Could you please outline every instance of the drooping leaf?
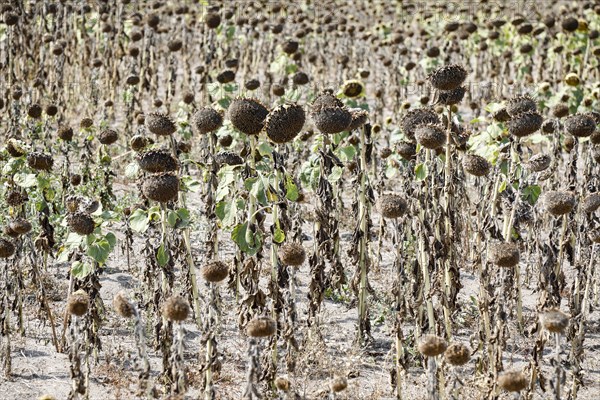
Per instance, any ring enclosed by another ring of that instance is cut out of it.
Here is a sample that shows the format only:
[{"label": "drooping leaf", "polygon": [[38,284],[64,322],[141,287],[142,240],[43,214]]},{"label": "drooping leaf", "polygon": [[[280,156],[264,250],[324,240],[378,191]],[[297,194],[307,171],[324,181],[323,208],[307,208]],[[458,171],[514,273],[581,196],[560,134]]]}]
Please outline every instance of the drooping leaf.
[{"label": "drooping leaf", "polygon": [[146,231],[149,225],[149,214],[145,211],[140,209],[136,209],[131,215],[129,219],[130,226],[133,231],[140,233],[142,233]]},{"label": "drooping leaf", "polygon": [[93,271],[93,267],[88,263],[84,263],[79,261],[75,261],[71,266],[71,273],[74,277],[78,279],[82,279],[86,277]]},{"label": "drooping leaf", "polygon": [[157,251],[156,257],[157,259],[158,265],[162,267],[168,264],[170,257],[168,250],[165,248],[164,244],[161,244]]},{"label": "drooping leaf", "polygon": [[298,200],[299,195],[299,191],[297,186],[294,182],[294,181],[290,175],[286,175],[285,179],[285,183],[286,197],[289,200],[294,202]]},{"label": "drooping leaf", "polygon": [[415,177],[417,181],[421,181],[425,179],[428,175],[428,169],[426,164],[422,163],[415,165]]}]

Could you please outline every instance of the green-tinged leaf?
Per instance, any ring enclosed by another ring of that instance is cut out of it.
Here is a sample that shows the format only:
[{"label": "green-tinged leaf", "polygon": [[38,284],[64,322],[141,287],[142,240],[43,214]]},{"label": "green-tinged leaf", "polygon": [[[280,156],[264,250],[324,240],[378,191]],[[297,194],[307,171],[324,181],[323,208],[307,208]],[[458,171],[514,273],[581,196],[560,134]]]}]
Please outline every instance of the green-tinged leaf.
[{"label": "green-tinged leaf", "polygon": [[11,158],[4,166],[2,170],[2,174],[5,175],[12,175],[16,173],[24,164],[24,159],[22,158]]},{"label": "green-tinged leaf", "polygon": [[50,188],[50,180],[46,178],[41,176],[42,175],[37,175],[37,187],[40,189]]},{"label": "green-tinged leaf", "polygon": [[178,219],[178,216],[176,212],[172,210],[169,210],[167,213],[167,221],[169,225],[173,228],[175,227]]},{"label": "green-tinged leaf", "polygon": [[116,245],[117,241],[117,240],[116,236],[111,232],[108,232],[105,236],[105,238],[109,244],[112,251]]},{"label": "green-tinged leaf", "polygon": [[294,202],[298,200],[299,195],[299,191],[297,186],[294,182],[294,181],[290,175],[286,175],[285,182],[286,198],[289,200]]},{"label": "green-tinged leaf", "polygon": [[354,145],[349,145],[347,146],[343,146],[338,149],[339,153],[339,157],[342,162],[347,162],[352,160],[355,156],[357,151]]},{"label": "green-tinged leaf", "polygon": [[161,244],[157,251],[156,258],[159,266],[162,267],[168,264],[170,257],[168,250],[165,248],[164,244]]},{"label": "green-tinged leaf", "polygon": [[178,221],[176,225],[176,228],[184,228],[188,226],[189,226],[191,218],[189,210],[186,208],[181,208],[176,211],[178,219]]},{"label": "green-tinged leaf", "polygon": [[417,181],[423,181],[428,175],[428,169],[426,164],[422,163],[415,165],[415,176]]},{"label": "green-tinged leaf", "polygon": [[262,142],[258,147],[258,151],[261,156],[267,156],[272,154],[273,150],[271,146],[266,142]]},{"label": "green-tinged leaf", "polygon": [[216,215],[221,221],[224,227],[230,227],[234,225],[236,221],[236,214],[238,210],[238,201],[221,201],[216,206]]},{"label": "green-tinged leaf", "polygon": [[218,174],[219,182],[217,188],[215,196],[216,201],[218,202],[222,200],[229,195],[230,190],[229,187],[235,180],[236,175],[235,170],[236,166],[228,166],[230,165],[220,168]]},{"label": "green-tinged leaf", "polygon": [[24,188],[28,188],[35,187],[38,183],[38,181],[36,175],[34,174],[16,173],[18,174],[15,174],[13,179],[15,183],[19,186]]},{"label": "green-tinged leaf", "polygon": [[245,180],[244,184],[245,188],[249,191],[251,195],[255,197],[262,206],[267,205],[266,189],[264,180],[260,177],[253,177]]},{"label": "green-tinged leaf", "polygon": [[71,231],[68,235],[64,245],[68,248],[73,248],[77,247],[83,243],[85,237]]},{"label": "green-tinged leaf", "polygon": [[104,264],[108,258],[109,254],[112,249],[109,242],[103,238],[93,244],[88,246],[86,254],[92,258],[100,264]]},{"label": "green-tinged leaf", "polygon": [[137,162],[131,162],[126,166],[125,171],[125,176],[129,179],[136,179],[138,176],[139,170],[139,166]]},{"label": "green-tinged leaf", "polygon": [[74,277],[78,279],[82,279],[86,277],[93,271],[93,267],[88,263],[84,263],[79,261],[75,261],[71,266],[71,273]]},{"label": "green-tinged leaf", "polygon": [[228,109],[229,106],[231,102],[231,100],[229,97],[225,97],[225,98],[220,99],[216,102],[224,109]]},{"label": "green-tinged leaf", "polygon": [[280,228],[276,228],[273,237],[273,241],[278,244],[282,243],[285,239],[285,233]]},{"label": "green-tinged leaf", "polygon": [[130,226],[133,231],[140,233],[142,233],[146,231],[149,225],[149,217],[148,213],[144,210],[136,209],[131,215],[129,219]]},{"label": "green-tinged leaf", "polygon": [[185,176],[181,178],[181,182],[182,182],[184,186],[184,190],[187,189],[187,191],[195,193],[199,192],[201,189],[201,182],[189,176]]},{"label": "green-tinged leaf", "polygon": [[333,183],[339,180],[341,177],[343,173],[343,171],[342,167],[338,166],[334,166],[331,173],[327,178],[329,182]]},{"label": "green-tinged leaf", "polygon": [[286,64],[285,70],[286,74],[292,74],[296,72],[297,72],[298,68],[299,67],[295,64],[288,64],[287,66]]},{"label": "green-tinged leaf", "polygon": [[249,255],[255,255],[261,247],[262,243],[262,238],[260,234],[248,232],[248,235],[251,239],[252,243],[249,243],[247,239],[247,223],[243,223],[235,226],[232,231],[231,236],[232,240],[237,244],[241,251]]},{"label": "green-tinged leaf", "polygon": [[211,82],[206,85],[206,88],[211,97],[216,98],[220,98],[221,90],[221,84],[218,82]]},{"label": "green-tinged leaf", "polygon": [[506,191],[507,186],[507,182],[505,179],[500,185],[498,189],[498,193],[502,193],[505,189]]},{"label": "green-tinged leaf", "polygon": [[536,185],[532,185],[525,187],[522,192],[525,199],[532,205],[534,205],[537,201],[542,191],[540,186]]}]

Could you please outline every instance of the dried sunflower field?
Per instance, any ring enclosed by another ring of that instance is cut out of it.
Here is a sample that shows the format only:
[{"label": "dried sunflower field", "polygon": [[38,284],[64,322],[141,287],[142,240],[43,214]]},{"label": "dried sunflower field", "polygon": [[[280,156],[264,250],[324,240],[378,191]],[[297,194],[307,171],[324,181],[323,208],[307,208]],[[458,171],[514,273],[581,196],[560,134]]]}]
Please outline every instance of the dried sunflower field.
[{"label": "dried sunflower field", "polygon": [[598,400],[600,391],[600,1],[468,1],[332,0],[328,1],[0,0],[0,400],[142,399],[431,400],[511,399]]}]

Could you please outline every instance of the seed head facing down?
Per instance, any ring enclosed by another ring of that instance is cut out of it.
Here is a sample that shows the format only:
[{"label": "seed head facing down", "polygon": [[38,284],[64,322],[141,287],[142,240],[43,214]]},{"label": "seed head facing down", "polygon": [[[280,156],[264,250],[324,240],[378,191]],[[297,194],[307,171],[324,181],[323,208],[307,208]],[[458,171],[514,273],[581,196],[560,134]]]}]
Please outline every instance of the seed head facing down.
[{"label": "seed head facing down", "polygon": [[402,158],[406,160],[410,160],[414,158],[416,154],[416,145],[413,143],[402,141],[403,142],[399,142],[396,146],[396,151]]},{"label": "seed head facing down", "polygon": [[32,226],[30,222],[23,218],[17,217],[11,221],[9,225],[11,229],[11,230],[20,235],[22,235],[26,234],[30,232],[32,228]]},{"label": "seed head facing down", "polygon": [[350,124],[347,128],[348,131],[353,131],[359,129],[366,124],[369,118],[369,115],[367,111],[362,109],[352,108],[350,111],[352,119]]},{"label": "seed head facing down", "polygon": [[564,191],[549,191],[544,195],[544,199],[543,203],[547,211],[551,214],[557,216],[569,213],[575,206],[576,202],[575,197],[572,193]]},{"label": "seed head facing down", "polygon": [[77,211],[67,216],[67,222],[70,229],[74,232],[80,235],[85,236],[91,234],[95,228],[95,224],[93,218],[84,212]]},{"label": "seed head facing down", "polygon": [[465,172],[478,177],[488,175],[491,169],[491,164],[484,157],[477,155],[469,154],[463,155],[462,164]]},{"label": "seed head facing down", "polygon": [[418,127],[424,125],[430,124],[435,125],[440,123],[440,119],[433,109],[429,108],[421,108],[419,109],[409,110],[403,117],[400,124],[401,124],[402,130],[409,141],[414,142],[415,140],[415,132]]},{"label": "seed head facing down", "polygon": [[424,147],[428,149],[435,150],[443,146],[446,142],[446,132],[443,126],[439,124],[426,124],[418,126],[415,130],[414,134],[416,141]]},{"label": "seed head facing down", "polygon": [[183,297],[175,295],[167,299],[163,305],[162,310],[162,314],[167,320],[176,322],[183,321],[189,316],[190,311],[190,307],[187,301]]},{"label": "seed head facing down", "polygon": [[347,387],[348,385],[346,377],[338,376],[331,380],[329,384],[331,391],[338,393],[344,391]]},{"label": "seed head facing down", "polygon": [[278,253],[281,260],[284,265],[295,266],[299,266],[303,264],[306,258],[306,252],[303,246],[299,243],[287,243],[280,247]]},{"label": "seed head facing down", "polygon": [[290,388],[290,380],[285,377],[280,377],[282,376],[275,378],[275,385],[277,389],[284,392],[288,392]]},{"label": "seed head facing down", "polygon": [[457,88],[452,90],[442,91],[439,93],[438,100],[439,103],[448,106],[459,104],[462,101],[467,90],[463,85]]},{"label": "seed head facing down", "polygon": [[536,172],[540,172],[546,170],[550,166],[552,159],[549,155],[543,154],[537,154],[529,159],[528,166],[531,171]]},{"label": "seed head facing down", "polygon": [[155,173],[175,171],[179,169],[179,163],[173,156],[171,153],[164,150],[151,150],[140,154],[136,157],[139,167],[147,172]]},{"label": "seed head facing down", "polygon": [[511,119],[508,123],[508,127],[509,133],[517,137],[524,137],[530,135],[534,133],[540,129],[543,123],[543,118],[538,112],[529,111],[517,115]]},{"label": "seed head facing down", "polygon": [[15,252],[15,247],[13,243],[3,238],[0,238],[0,258],[7,258],[12,256]]},{"label": "seed head facing down", "polygon": [[229,107],[229,118],[236,129],[247,135],[258,135],[263,128],[264,121],[268,114],[268,110],[258,100],[247,98],[239,98],[234,100],[233,100]]},{"label": "seed head facing down", "polygon": [[131,149],[137,152],[138,152],[144,149],[149,143],[148,139],[144,136],[140,135],[136,135],[131,138],[129,144],[131,148]]},{"label": "seed head facing down", "polygon": [[510,117],[515,117],[522,113],[529,112],[537,112],[537,107],[536,102],[528,95],[514,97],[508,100],[506,110]]},{"label": "seed head facing down", "polygon": [[519,262],[520,258],[520,254],[518,246],[514,243],[501,242],[497,242],[490,245],[488,256],[490,261],[494,264],[500,267],[507,268],[511,268],[516,266]]},{"label": "seed head facing down", "polygon": [[105,129],[107,130],[103,130],[98,136],[98,139],[101,144],[108,145],[115,143],[118,139],[118,135],[117,132],[111,129]]},{"label": "seed head facing down", "polygon": [[67,311],[72,315],[80,317],[86,314],[89,308],[90,304],[90,299],[88,294],[84,291],[80,289],[73,293],[69,297],[67,303]]},{"label": "seed head facing down", "polygon": [[216,283],[220,282],[227,278],[229,271],[229,267],[225,262],[216,260],[208,262],[202,269],[201,273],[203,277],[207,282]]},{"label": "seed head facing down", "polygon": [[173,134],[177,129],[174,123],[171,118],[164,114],[158,113],[150,113],[145,116],[145,124],[149,131],[157,135],[162,136],[169,136]]},{"label": "seed head facing down", "polygon": [[118,292],[113,299],[113,306],[116,313],[120,316],[124,318],[131,318],[136,314],[136,310],[134,305],[129,299],[125,293],[121,292]]},{"label": "seed head facing down", "polygon": [[276,331],[276,322],[272,318],[265,316],[254,317],[247,325],[246,330],[248,336],[257,338],[264,337],[268,337],[274,335]]},{"label": "seed head facing down", "polygon": [[460,366],[466,364],[470,360],[471,354],[471,350],[465,345],[461,343],[451,343],[445,351],[444,356],[446,360],[450,365]]},{"label": "seed head facing down", "polygon": [[335,96],[329,91],[323,91],[316,97],[311,106],[311,113],[317,112],[324,108],[337,107],[341,108],[345,106],[342,101]]},{"label": "seed head facing down", "polygon": [[226,164],[231,166],[236,165],[240,165],[244,164],[244,160],[237,154],[229,151],[222,151],[224,152],[219,152],[215,157],[215,161],[220,165]]},{"label": "seed head facing down", "polygon": [[448,345],[446,341],[442,338],[438,336],[429,334],[421,337],[418,344],[418,349],[420,353],[428,357],[434,357],[439,355],[445,352]]},{"label": "seed head facing down", "polygon": [[563,333],[567,327],[569,323],[569,317],[564,313],[558,309],[551,309],[544,312],[541,316],[541,321],[545,329],[553,333]]},{"label": "seed head facing down", "polygon": [[345,107],[324,107],[312,113],[312,118],[316,127],[321,133],[328,134],[333,134],[341,132],[348,129],[348,128],[352,122],[352,113]]},{"label": "seed head facing down", "polygon": [[215,131],[221,127],[223,123],[223,117],[221,113],[210,107],[204,107],[195,112],[192,118],[192,126],[197,133],[202,135],[211,132]]},{"label": "seed head facing down", "polygon": [[267,117],[265,123],[265,127],[266,133],[270,140],[276,143],[287,143],[292,141],[299,134],[303,127],[306,119],[304,110],[300,105],[294,104],[283,104],[272,110]]},{"label": "seed head facing down", "polygon": [[596,129],[596,123],[592,117],[588,115],[584,114],[577,114],[569,117],[565,119],[564,124],[566,131],[570,134],[576,137],[588,137],[592,135]]},{"label": "seed head facing down", "polygon": [[60,139],[68,142],[72,140],[73,136],[73,129],[69,126],[60,126],[58,130],[57,134]]},{"label": "seed head facing down", "polygon": [[392,194],[384,195],[379,199],[379,210],[383,217],[387,218],[392,219],[398,218],[404,215],[408,208],[408,204],[404,198],[398,195]]},{"label": "seed head facing down", "polygon": [[511,392],[518,392],[526,388],[528,384],[528,381],[526,377],[522,372],[518,371],[510,371],[501,374],[498,378],[498,385],[505,390]]},{"label": "seed head facing down", "polygon": [[148,199],[162,203],[166,203],[176,198],[179,191],[179,179],[175,174],[166,172],[152,175],[145,179],[142,186],[142,192]]},{"label": "seed head facing down", "polygon": [[35,169],[33,170],[49,171],[52,169],[54,161],[53,156],[39,152],[32,152],[27,155],[27,162],[30,168]]},{"label": "seed head facing down", "polygon": [[583,212],[586,213],[592,213],[596,211],[600,206],[600,192],[596,192],[596,193],[589,194],[581,203],[580,207]]},{"label": "seed head facing down", "polygon": [[505,122],[510,121],[511,117],[508,113],[506,108],[505,107],[496,111],[492,114],[492,118],[496,121],[501,122]]},{"label": "seed head facing down", "polygon": [[433,87],[439,90],[453,90],[461,86],[467,76],[466,70],[461,65],[449,65],[438,68],[427,77]]}]

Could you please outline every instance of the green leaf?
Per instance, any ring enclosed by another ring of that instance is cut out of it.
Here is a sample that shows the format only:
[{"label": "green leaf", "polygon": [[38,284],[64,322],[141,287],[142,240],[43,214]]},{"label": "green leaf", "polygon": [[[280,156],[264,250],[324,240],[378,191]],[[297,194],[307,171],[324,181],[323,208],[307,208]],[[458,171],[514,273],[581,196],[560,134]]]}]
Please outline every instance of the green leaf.
[{"label": "green leaf", "polygon": [[285,239],[285,233],[280,228],[276,228],[273,237],[273,241],[278,244],[282,243]]},{"label": "green leaf", "polygon": [[162,267],[168,264],[170,257],[168,250],[165,248],[164,244],[161,244],[157,251],[156,257],[157,259],[158,265]]},{"label": "green leaf", "polygon": [[237,205],[237,201],[221,201],[216,206],[216,215],[221,221],[224,227],[230,227],[235,223],[237,210],[238,210]]},{"label": "green leaf", "polygon": [[498,189],[498,193],[502,193],[505,189],[506,191],[507,185],[507,181],[505,181],[507,180],[503,181],[500,185]]},{"label": "green leaf", "polygon": [[348,146],[344,146],[339,148],[339,157],[341,161],[346,162],[351,161],[355,156],[357,151],[354,145],[349,145]]},{"label": "green leaf", "polygon": [[343,173],[343,171],[342,167],[337,166],[333,166],[331,174],[328,176],[327,180],[332,183],[333,183],[339,180],[341,177]]},{"label": "green leaf", "polygon": [[252,177],[247,179],[244,183],[245,189],[249,190],[250,194],[258,200],[261,205],[267,205],[266,189],[264,181],[261,177]]},{"label": "green leaf", "polygon": [[11,158],[4,166],[2,170],[2,174],[5,175],[12,175],[18,171],[24,164],[24,159],[20,157],[21,158]]},{"label": "green leaf", "polygon": [[129,219],[130,226],[133,231],[140,233],[142,233],[146,231],[149,225],[149,217],[148,213],[144,210],[136,209],[131,215]]},{"label": "green leaf", "polygon": [[189,176],[185,176],[181,178],[181,180],[187,190],[187,191],[195,193],[199,192],[201,188],[201,182],[198,181]]},{"label": "green leaf", "polygon": [[423,181],[428,175],[428,169],[426,165],[427,164],[422,163],[415,165],[415,176],[417,181]]},{"label": "green leaf", "polygon": [[232,240],[237,244],[241,251],[249,255],[255,255],[261,247],[262,243],[262,238],[260,234],[250,234],[252,241],[252,243],[249,243],[246,238],[247,230],[247,223],[243,223],[235,226],[232,231],[231,236]]},{"label": "green leaf", "polygon": [[38,183],[38,181],[36,176],[37,175],[33,174],[18,173],[14,175],[14,182],[19,186],[24,188],[28,188],[35,187]]},{"label": "green leaf", "polygon": [[169,225],[173,228],[175,227],[178,219],[178,216],[176,212],[172,210],[169,210],[167,214],[167,221]]},{"label": "green leaf", "polygon": [[111,232],[108,232],[105,236],[106,241],[108,242],[111,249],[112,250],[116,246],[117,240],[116,236]]},{"label": "green leaf", "polygon": [[88,263],[83,263],[79,261],[75,261],[71,266],[71,273],[74,277],[78,279],[82,279],[89,275],[93,270],[92,266]]},{"label": "green leaf", "polygon": [[108,258],[109,254],[112,249],[110,243],[105,239],[103,238],[88,246],[86,254],[92,258],[100,264],[104,264]]},{"label": "green leaf", "polygon": [[178,223],[176,224],[176,228],[184,228],[188,226],[189,226],[191,218],[189,210],[186,208],[181,208],[176,211],[178,219]]},{"label": "green leaf", "polygon": [[266,142],[262,142],[258,147],[258,151],[261,156],[267,156],[272,154],[273,150],[271,146]]},{"label": "green leaf", "polygon": [[294,182],[291,176],[286,174],[285,186],[286,194],[286,198],[289,200],[294,202],[298,200],[299,195],[299,191],[297,186]]},{"label": "green leaf", "polygon": [[222,200],[229,195],[229,187],[234,181],[236,176],[235,171],[236,166],[225,166],[219,170],[218,176],[219,180],[215,196],[216,201],[218,202]]},{"label": "green leaf", "polygon": [[532,185],[525,187],[522,192],[524,198],[532,205],[534,205],[537,201],[541,193],[541,187],[537,185]]},{"label": "green leaf", "polygon": [[64,246],[71,249],[77,247],[83,243],[85,237],[73,232],[70,232],[67,237],[66,242],[65,240]]}]

